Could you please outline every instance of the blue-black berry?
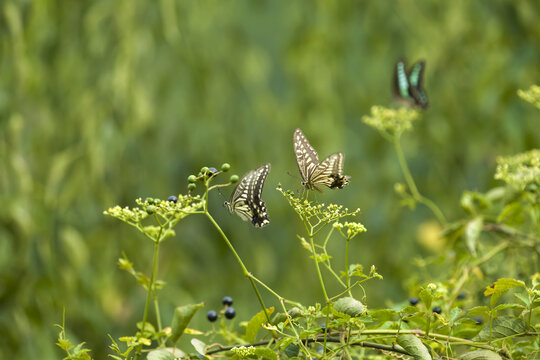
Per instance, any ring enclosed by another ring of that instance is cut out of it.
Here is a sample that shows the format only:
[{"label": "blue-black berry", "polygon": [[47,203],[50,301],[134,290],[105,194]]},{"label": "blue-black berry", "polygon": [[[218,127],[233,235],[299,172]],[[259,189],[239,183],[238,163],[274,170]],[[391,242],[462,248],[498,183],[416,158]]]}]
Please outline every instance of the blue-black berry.
[{"label": "blue-black berry", "polygon": [[441,307],[437,306],[435,307],[433,307],[432,312],[434,313],[441,314],[442,312],[442,311]]},{"label": "blue-black berry", "polygon": [[219,171],[216,168],[212,167],[211,166],[208,170],[208,172],[211,174],[209,175],[214,175]]},{"label": "blue-black berry", "polygon": [[178,199],[176,196],[169,196],[168,199],[169,202],[177,203]]},{"label": "blue-black berry", "polygon": [[482,317],[476,316],[478,317],[473,317],[473,319],[476,323],[476,325],[481,325],[483,324],[483,320]]},{"label": "blue-black berry", "polygon": [[234,308],[230,307],[228,307],[225,311],[225,313],[224,314],[227,319],[233,319],[235,317],[236,313]]},{"label": "blue-black berry", "polygon": [[211,322],[215,322],[217,320],[218,316],[217,312],[213,310],[212,310],[207,313],[207,319]]},{"label": "blue-black berry", "polygon": [[230,306],[233,304],[233,300],[232,297],[228,296],[224,296],[222,300],[222,304],[226,306]]},{"label": "blue-black berry", "polygon": [[466,294],[464,293],[459,293],[457,296],[457,300],[464,300],[466,298]]},{"label": "blue-black berry", "polygon": [[413,306],[417,305],[419,303],[419,299],[416,297],[412,297],[409,299],[409,303]]}]

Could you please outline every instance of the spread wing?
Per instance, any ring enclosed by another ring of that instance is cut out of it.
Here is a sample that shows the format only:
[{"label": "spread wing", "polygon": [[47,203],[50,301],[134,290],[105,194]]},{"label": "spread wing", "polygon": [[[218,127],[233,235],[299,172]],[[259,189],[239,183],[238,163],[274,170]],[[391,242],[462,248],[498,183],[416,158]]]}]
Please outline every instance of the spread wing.
[{"label": "spread wing", "polygon": [[230,212],[235,212],[245,221],[251,221],[255,227],[261,227],[266,226],[269,222],[265,204],[261,199],[264,183],[269,172],[270,168],[270,164],[266,164],[245,174],[238,183],[233,192],[230,201],[225,203]]},{"label": "spread wing", "polygon": [[319,160],[318,155],[314,148],[310,145],[308,141],[300,129],[297,128],[294,133],[293,137],[293,141],[297,165],[304,182],[310,182],[310,179],[314,171],[318,168],[319,164]]},{"label": "spread wing", "polygon": [[[341,188],[348,184],[347,177],[343,176],[343,171],[344,153],[336,153],[331,155],[324,159],[322,163],[318,166],[316,170],[313,174],[312,181],[315,184],[319,184],[324,185],[330,188]],[[339,184],[336,183],[337,180]]]},{"label": "spread wing", "polygon": [[395,96],[403,99],[408,99],[410,95],[409,94],[409,88],[410,86],[409,81],[409,77],[407,73],[406,66],[406,62],[404,59],[400,59],[396,62],[393,81],[393,88]]}]

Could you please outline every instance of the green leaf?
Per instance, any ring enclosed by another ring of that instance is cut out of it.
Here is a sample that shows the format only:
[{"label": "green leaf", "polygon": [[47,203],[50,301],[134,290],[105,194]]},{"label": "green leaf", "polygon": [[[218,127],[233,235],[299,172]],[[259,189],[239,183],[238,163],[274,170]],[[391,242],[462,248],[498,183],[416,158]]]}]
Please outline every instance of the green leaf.
[{"label": "green leaf", "polygon": [[400,314],[397,311],[389,309],[379,309],[368,312],[370,313],[368,314],[373,317],[376,322],[382,323],[393,320],[395,318]]},{"label": "green leaf", "polygon": [[486,316],[489,312],[490,311],[489,307],[485,306],[477,306],[479,307],[474,307],[468,311],[468,316],[478,316],[476,315]]},{"label": "green leaf", "polygon": [[171,336],[170,338],[173,343],[176,343],[182,335],[187,326],[198,309],[204,306],[204,302],[199,304],[193,304],[182,306],[180,306],[175,309],[173,318],[171,326]]},{"label": "green leaf", "polygon": [[203,342],[195,338],[191,340],[191,344],[193,345],[195,349],[199,354],[204,355],[206,354],[206,344]]},{"label": "green leaf", "polygon": [[524,209],[522,204],[518,201],[507,204],[502,210],[497,218],[497,223],[504,223],[510,225],[518,225],[523,223],[525,219],[523,213]]},{"label": "green leaf", "polygon": [[256,355],[266,359],[275,360],[277,360],[277,356],[275,352],[272,349],[268,348],[256,348],[254,352],[255,354]]},{"label": "green leaf", "polygon": [[298,344],[292,343],[285,348],[284,352],[285,354],[288,358],[297,357],[299,353],[300,347]]},{"label": "green leaf", "polygon": [[462,355],[457,359],[462,360],[502,360],[502,358],[496,353],[489,350],[475,350]]},{"label": "green leaf", "polygon": [[526,306],[530,306],[530,301],[529,297],[522,294],[514,294],[514,296],[524,303]]},{"label": "green leaf", "polygon": [[423,289],[422,289],[419,294],[420,299],[428,310],[431,309],[431,305],[433,300],[433,296],[431,292],[429,290]]},{"label": "green leaf", "polygon": [[500,304],[493,309],[496,311],[498,311],[508,309],[519,309],[524,310],[525,308],[524,306],[517,304]]},{"label": "green leaf", "polygon": [[464,234],[467,247],[470,253],[474,256],[476,256],[476,249],[477,243],[483,227],[483,217],[477,217],[467,223]]},{"label": "green leaf", "polygon": [[149,352],[147,356],[147,360],[175,360],[176,356],[172,354],[172,353],[166,350],[161,349],[159,350],[154,350]]},{"label": "green leaf", "polygon": [[526,288],[525,282],[518,280],[506,278],[499,279],[485,290],[484,293],[485,296],[491,296],[490,302],[492,307],[494,307],[499,298],[503,295],[510,289],[516,287],[522,287]]},{"label": "green leaf", "polygon": [[502,317],[498,318],[495,318],[492,322],[491,339],[490,338],[490,328],[488,324],[484,327],[475,339],[477,341],[485,341],[506,337],[523,333],[527,331],[527,327],[526,323],[522,320],[518,318]]},{"label": "green leaf", "polygon": [[419,338],[414,335],[410,334],[406,334],[404,335],[400,335],[397,339],[397,343],[403,347],[410,355],[412,355],[415,360],[433,360],[428,350]]},{"label": "green leaf", "polygon": [[[256,337],[257,333],[263,324],[267,322],[267,316],[262,309],[261,311],[251,318],[246,327],[246,333],[244,339],[248,342],[254,342]],[[265,310],[269,317],[274,311],[274,307],[271,307]]]},{"label": "green leaf", "polygon": [[351,297],[345,297],[337,300],[334,304],[334,309],[339,312],[346,314],[352,317],[356,317],[362,315],[366,310],[365,306],[359,301]]},{"label": "green leaf", "polygon": [[459,308],[455,308],[453,309],[452,309],[450,317],[452,323],[453,322],[454,322],[462,312],[463,311]]}]

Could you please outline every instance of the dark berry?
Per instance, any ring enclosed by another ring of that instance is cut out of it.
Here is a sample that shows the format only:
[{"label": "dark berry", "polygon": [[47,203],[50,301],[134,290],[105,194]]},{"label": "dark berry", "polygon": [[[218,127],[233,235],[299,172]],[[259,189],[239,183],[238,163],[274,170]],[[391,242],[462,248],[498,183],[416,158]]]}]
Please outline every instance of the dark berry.
[{"label": "dark berry", "polygon": [[442,312],[442,311],[441,307],[437,306],[435,307],[433,307],[432,312],[434,313],[441,314]]},{"label": "dark berry", "polygon": [[419,303],[419,299],[416,297],[412,297],[409,299],[409,303],[414,306],[418,304]]},{"label": "dark berry", "polygon": [[169,202],[177,203],[178,199],[176,196],[169,196],[168,199]]},{"label": "dark berry", "polygon": [[326,325],[324,322],[321,326],[321,331],[322,333],[326,333],[328,331],[326,327]]},{"label": "dark berry", "polygon": [[222,304],[226,306],[230,306],[233,304],[233,300],[232,297],[228,296],[224,296],[222,300]]},{"label": "dark berry", "polygon": [[483,319],[480,317],[473,317],[473,319],[476,323],[476,325],[482,325],[483,323]]},{"label": "dark berry", "polygon": [[461,293],[457,295],[457,300],[464,300],[466,298],[466,294],[465,293]]},{"label": "dark berry", "polygon": [[207,319],[211,322],[212,322],[216,321],[218,317],[218,313],[216,311],[212,310],[207,313]]},{"label": "dark berry", "polygon": [[211,175],[213,175],[217,173],[218,171],[216,168],[212,167],[211,166],[208,170]]},{"label": "dark berry", "polygon": [[228,307],[225,311],[225,313],[224,314],[227,319],[233,319],[235,317],[236,313],[234,308],[230,307]]}]

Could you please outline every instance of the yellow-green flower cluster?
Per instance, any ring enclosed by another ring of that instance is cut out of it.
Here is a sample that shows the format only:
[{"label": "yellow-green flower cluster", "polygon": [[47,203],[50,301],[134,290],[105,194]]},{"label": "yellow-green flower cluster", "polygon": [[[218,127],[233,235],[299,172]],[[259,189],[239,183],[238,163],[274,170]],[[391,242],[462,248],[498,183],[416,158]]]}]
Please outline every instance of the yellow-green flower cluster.
[{"label": "yellow-green flower cluster", "polygon": [[512,156],[506,157],[499,157],[497,160],[498,165],[496,170],[495,179],[502,180],[511,185],[516,187],[521,190],[524,190],[528,185],[532,185],[536,186],[540,185],[540,149],[532,149],[534,150]]},{"label": "yellow-green flower cluster", "polygon": [[358,235],[358,234],[366,231],[366,229],[363,225],[363,224],[356,222],[345,222],[344,224],[337,222],[333,224],[333,227],[338,229],[341,233],[344,227],[345,229],[346,227],[346,237],[347,239],[351,239]]},{"label": "yellow-green flower cluster", "polygon": [[320,203],[320,204],[296,198],[293,193],[289,191],[284,191],[280,186],[276,189],[283,194],[295,212],[305,221],[312,224],[314,226],[330,223],[344,217],[356,215],[360,210],[360,208],[350,212],[348,208],[343,208],[343,206],[334,204],[325,205],[324,203]]},{"label": "yellow-green flower cluster", "polygon": [[373,127],[383,133],[390,135],[395,134],[399,135],[404,132],[412,129],[412,125],[413,121],[417,120],[419,116],[418,112],[412,109],[403,107],[396,109],[391,109],[379,106],[372,106],[370,115],[363,116],[363,121],[368,125]]},{"label": "yellow-green flower cluster", "polygon": [[518,95],[524,100],[532,104],[538,108],[539,110],[540,108],[540,86],[534,85],[532,85],[529,89],[525,90],[518,90]]},{"label": "yellow-green flower cluster", "polygon": [[201,210],[204,206],[204,200],[199,196],[194,197],[179,195],[177,202],[162,200],[147,199],[143,201],[141,198],[135,199],[138,206],[133,208],[116,206],[110,208],[104,212],[105,215],[109,215],[127,223],[134,225],[139,223],[150,215],[155,214],[161,217],[169,220],[173,219],[177,221],[188,215]]},{"label": "yellow-green flower cluster", "polygon": [[256,354],[256,348],[253,346],[245,347],[247,346],[238,346],[240,347],[235,347],[231,349],[231,352],[241,358],[246,358],[257,355]]}]

